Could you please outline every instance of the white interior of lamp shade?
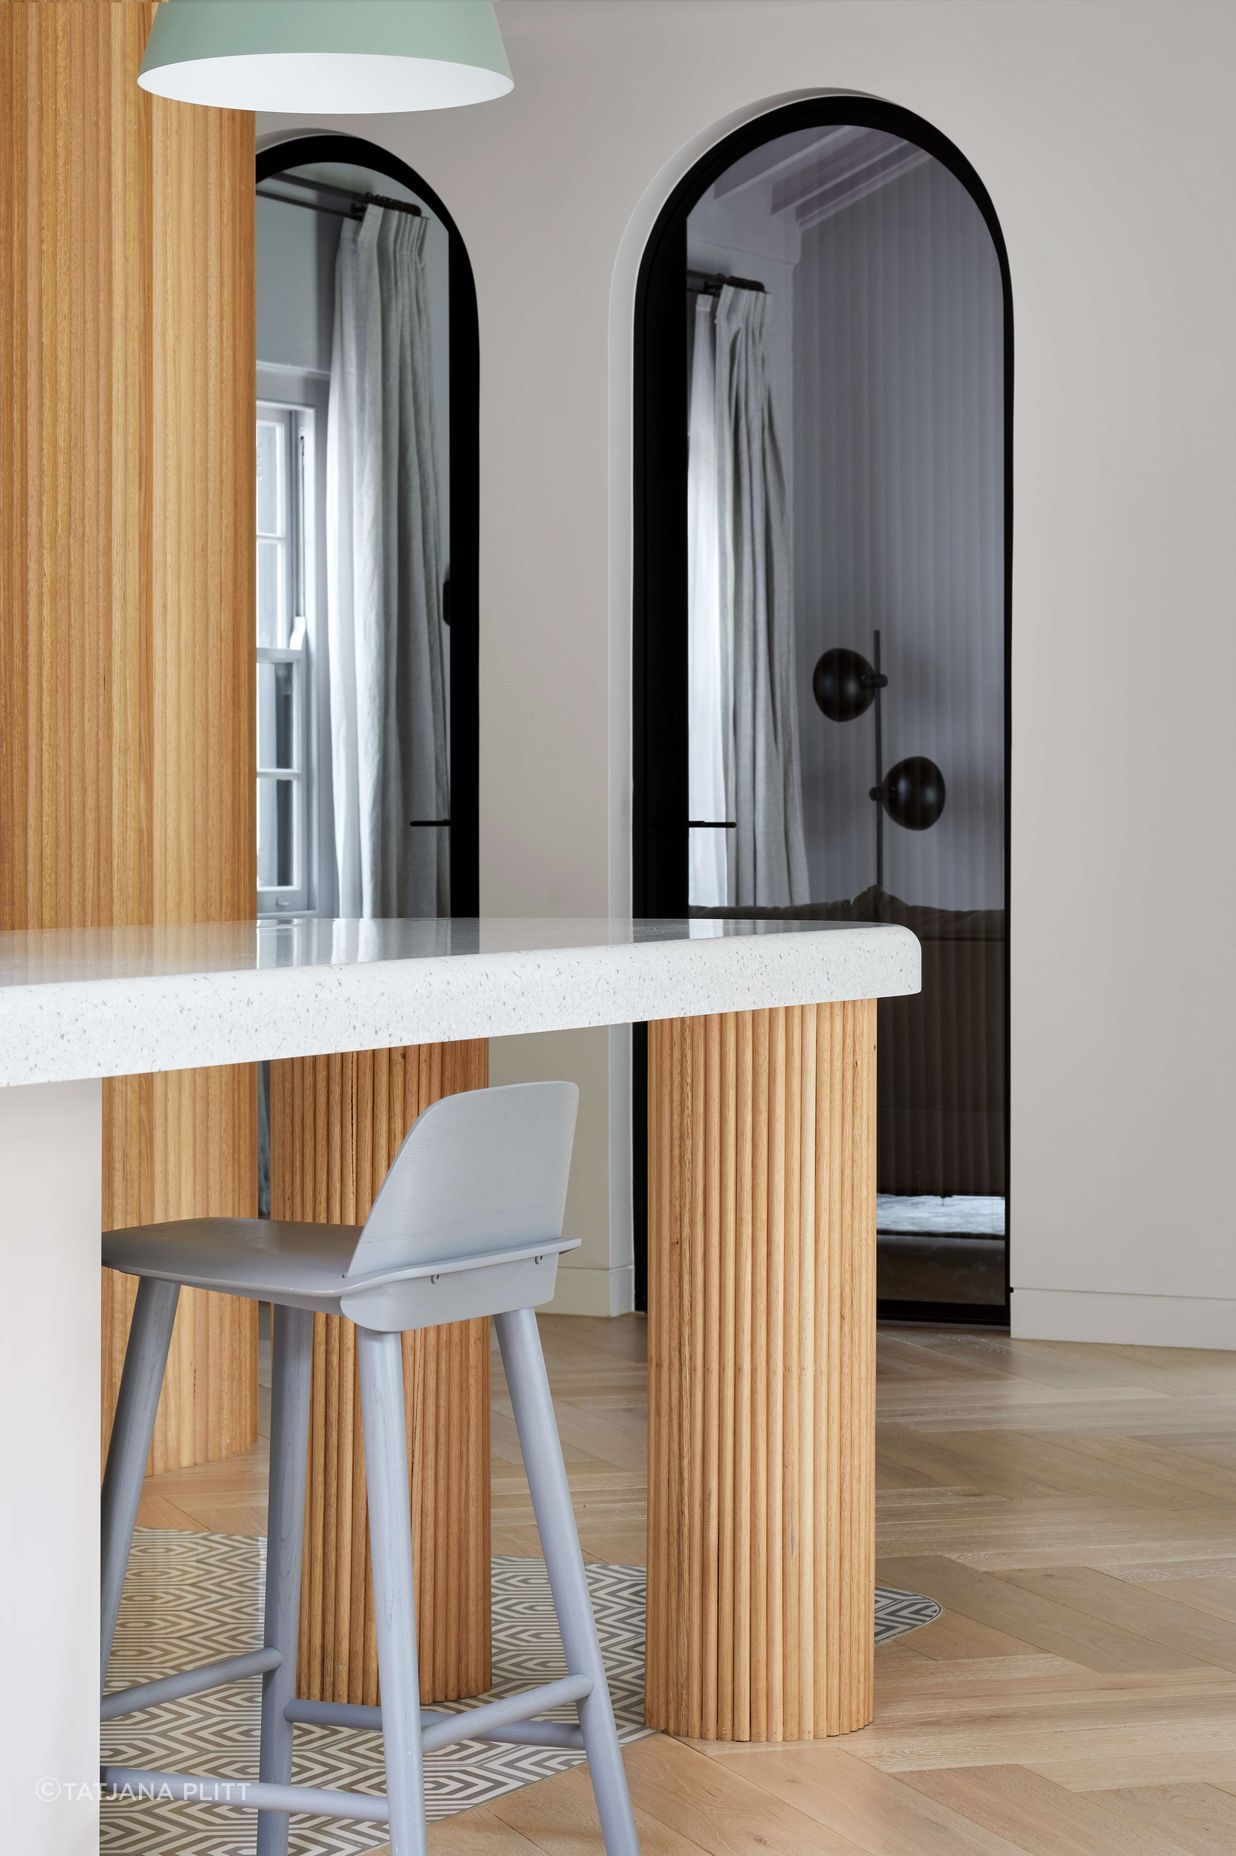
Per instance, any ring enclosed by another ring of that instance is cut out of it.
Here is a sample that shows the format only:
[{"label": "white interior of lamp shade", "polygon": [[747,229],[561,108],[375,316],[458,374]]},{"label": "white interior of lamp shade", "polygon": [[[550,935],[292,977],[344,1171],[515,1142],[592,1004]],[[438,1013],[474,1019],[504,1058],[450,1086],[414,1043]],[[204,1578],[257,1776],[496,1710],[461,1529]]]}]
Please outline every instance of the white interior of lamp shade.
[{"label": "white interior of lamp shade", "polygon": [[512,89],[512,80],[503,73],[468,64],[424,58],[363,53],[282,52],[215,57],[154,67],[140,76],[139,84],[156,94],[184,102],[255,111],[322,114],[393,113],[461,106],[494,99]]}]

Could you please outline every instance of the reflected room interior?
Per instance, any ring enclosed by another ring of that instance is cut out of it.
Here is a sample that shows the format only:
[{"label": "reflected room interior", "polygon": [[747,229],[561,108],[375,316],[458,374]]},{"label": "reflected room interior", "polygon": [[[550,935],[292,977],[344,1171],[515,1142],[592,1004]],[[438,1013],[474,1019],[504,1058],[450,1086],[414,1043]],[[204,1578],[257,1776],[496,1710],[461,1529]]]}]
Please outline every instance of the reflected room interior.
[{"label": "reflected room interior", "polygon": [[291,142],[260,161],[256,218],[258,561],[258,895],[260,912],[304,912],[357,919],[451,913],[450,568],[451,288],[448,228],[426,200],[398,178],[346,159],[303,161]]}]

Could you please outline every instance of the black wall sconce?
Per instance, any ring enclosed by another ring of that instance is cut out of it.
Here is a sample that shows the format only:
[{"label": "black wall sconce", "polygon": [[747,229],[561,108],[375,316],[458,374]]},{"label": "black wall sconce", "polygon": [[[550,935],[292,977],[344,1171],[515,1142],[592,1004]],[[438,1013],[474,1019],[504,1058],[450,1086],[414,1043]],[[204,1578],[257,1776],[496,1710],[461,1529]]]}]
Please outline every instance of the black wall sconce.
[{"label": "black wall sconce", "polygon": [[889,681],[881,668],[881,635],[878,629],[874,631],[873,664],[857,652],[840,646],[821,655],[813,671],[813,693],[818,706],[828,719],[842,723],[855,720],[874,707],[875,782],[868,795],[876,804],[876,884],[883,889],[883,825],[885,814],[903,829],[923,831],[937,823],[944,809],[946,794],[944,778],[939,766],[926,756],[912,756],[900,761],[885,773],[883,765],[882,715],[881,696]]}]

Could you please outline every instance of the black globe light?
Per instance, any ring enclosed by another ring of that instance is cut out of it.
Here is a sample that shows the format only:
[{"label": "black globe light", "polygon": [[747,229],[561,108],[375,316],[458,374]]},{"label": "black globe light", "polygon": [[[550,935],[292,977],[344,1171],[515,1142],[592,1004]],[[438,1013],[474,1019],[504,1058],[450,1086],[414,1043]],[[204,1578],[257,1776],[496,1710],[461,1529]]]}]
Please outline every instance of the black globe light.
[{"label": "black globe light", "polygon": [[876,884],[884,888],[884,816],[906,830],[923,831],[932,827],[943,813],[946,793],[942,770],[927,756],[914,756],[901,760],[885,773],[881,695],[890,681],[881,666],[881,631],[873,631],[873,663],[851,648],[835,647],[824,652],[816,663],[812,680],[814,700],[827,718],[836,722],[851,722],[873,708],[875,783],[869,790],[869,798],[878,804],[875,816]]},{"label": "black globe light", "polygon": [[813,675],[813,693],[818,706],[828,719],[838,722],[855,720],[869,709],[879,690],[886,686],[888,679],[857,651],[838,646],[823,653],[816,664]]},{"label": "black globe light", "polygon": [[940,768],[927,756],[912,756],[898,762],[889,770],[881,785],[870,788],[870,797],[881,804],[890,819],[907,830],[922,831],[931,828],[939,819],[944,809],[946,796],[945,782]]}]

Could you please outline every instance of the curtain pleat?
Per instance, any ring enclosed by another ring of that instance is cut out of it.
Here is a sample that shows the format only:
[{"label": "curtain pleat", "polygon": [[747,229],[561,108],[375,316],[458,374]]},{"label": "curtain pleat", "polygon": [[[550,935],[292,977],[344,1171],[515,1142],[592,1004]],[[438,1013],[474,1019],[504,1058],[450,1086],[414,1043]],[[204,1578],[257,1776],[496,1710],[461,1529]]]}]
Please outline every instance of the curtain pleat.
[{"label": "curtain pleat", "polygon": [[364,918],[449,912],[447,835],[441,830],[410,829],[411,820],[449,817],[446,691],[442,629],[442,545],[438,503],[429,317],[423,261],[426,221],[401,211],[370,206],[360,222],[344,222],[337,263],[327,450],[328,653],[335,847],[340,916]]},{"label": "curtain pleat", "polygon": [[808,877],[803,831],[789,517],[783,453],[776,425],[768,368],[769,302],[766,293],[724,286],[715,299],[701,298],[696,312],[690,396],[689,543],[690,810],[693,819],[731,819],[734,830],[691,832],[691,906],[785,906],[808,901]]}]

